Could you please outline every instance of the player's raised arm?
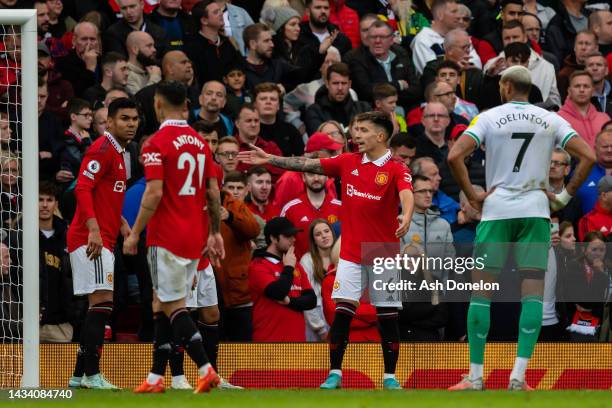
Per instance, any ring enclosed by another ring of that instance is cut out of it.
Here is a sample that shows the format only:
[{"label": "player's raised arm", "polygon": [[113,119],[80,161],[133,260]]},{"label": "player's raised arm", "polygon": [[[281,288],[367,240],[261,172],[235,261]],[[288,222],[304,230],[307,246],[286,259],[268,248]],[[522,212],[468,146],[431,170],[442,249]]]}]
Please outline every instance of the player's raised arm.
[{"label": "player's raised arm", "polygon": [[[566,187],[567,194],[571,196],[575,195],[578,189],[586,179],[590,173],[596,159],[592,148],[580,137],[574,136],[564,146],[565,150],[570,154],[572,158],[577,159],[578,163],[572,176]],[[597,138],[607,131],[604,130],[598,134]],[[563,204],[567,204],[568,200]]]},{"label": "player's raised arm", "polygon": [[251,165],[262,165],[269,164],[281,168],[294,171],[315,173],[318,174],[325,174],[321,165],[319,159],[314,159],[303,157],[282,157],[269,154],[254,145],[250,144],[249,146],[254,150],[238,152],[238,160]]}]

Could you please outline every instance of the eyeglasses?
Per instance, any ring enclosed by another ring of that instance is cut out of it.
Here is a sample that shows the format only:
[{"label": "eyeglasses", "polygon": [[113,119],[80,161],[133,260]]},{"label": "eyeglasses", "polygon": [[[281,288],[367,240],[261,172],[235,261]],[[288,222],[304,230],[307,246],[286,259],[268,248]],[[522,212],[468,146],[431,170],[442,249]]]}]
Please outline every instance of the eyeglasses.
[{"label": "eyeglasses", "polygon": [[418,190],[415,190],[414,193],[423,194],[428,194],[433,195],[435,191],[432,189],[422,189]]},{"label": "eyeglasses", "polygon": [[232,159],[237,157],[238,153],[239,152],[223,152],[221,153],[217,153],[218,155],[223,157],[225,158]]},{"label": "eyeglasses", "polygon": [[449,115],[447,114],[425,114],[423,117],[426,119],[435,119],[433,120],[440,119],[438,120],[445,119],[449,119]]},{"label": "eyeglasses", "polygon": [[561,161],[551,160],[551,167],[558,167],[567,166],[568,164],[567,162]]}]

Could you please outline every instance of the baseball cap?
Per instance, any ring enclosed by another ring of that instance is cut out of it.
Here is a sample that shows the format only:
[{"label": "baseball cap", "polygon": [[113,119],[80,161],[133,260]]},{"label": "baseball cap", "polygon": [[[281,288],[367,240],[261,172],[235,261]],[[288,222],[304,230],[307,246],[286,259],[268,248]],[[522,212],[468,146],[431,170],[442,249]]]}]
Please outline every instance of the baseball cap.
[{"label": "baseball cap", "polygon": [[612,175],[606,175],[599,180],[597,184],[598,192],[600,193],[604,193],[612,191]]},{"label": "baseball cap", "polygon": [[343,144],[336,141],[329,135],[325,133],[321,132],[316,132],[307,140],[305,148],[305,152],[308,153],[315,152],[323,150],[339,150],[343,148]]},{"label": "baseball cap", "polygon": [[288,237],[296,235],[298,232],[302,232],[304,230],[296,228],[292,222],[288,219],[284,217],[275,217],[267,222],[264,228],[264,236],[267,238],[271,236],[276,236],[283,235]]},{"label": "baseball cap", "polygon": [[50,51],[48,47],[45,43],[41,42],[39,42],[37,46],[38,53],[39,52],[45,53],[48,57],[49,56],[51,55]]}]

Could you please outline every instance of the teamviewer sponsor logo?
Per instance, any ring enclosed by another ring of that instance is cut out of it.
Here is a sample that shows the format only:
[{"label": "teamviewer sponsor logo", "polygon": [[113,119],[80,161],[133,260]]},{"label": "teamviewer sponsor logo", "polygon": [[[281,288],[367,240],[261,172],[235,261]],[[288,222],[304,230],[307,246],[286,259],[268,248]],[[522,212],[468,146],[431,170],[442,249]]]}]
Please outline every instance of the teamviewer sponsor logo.
[{"label": "teamviewer sponsor logo", "polygon": [[162,154],[158,153],[143,153],[144,161],[144,165],[157,165],[162,163],[160,155]]},{"label": "teamviewer sponsor logo", "polygon": [[358,190],[354,188],[355,187],[351,184],[347,184],[346,194],[350,197],[354,196],[371,200],[379,201],[383,198],[381,196],[377,196],[369,193],[365,193]]}]

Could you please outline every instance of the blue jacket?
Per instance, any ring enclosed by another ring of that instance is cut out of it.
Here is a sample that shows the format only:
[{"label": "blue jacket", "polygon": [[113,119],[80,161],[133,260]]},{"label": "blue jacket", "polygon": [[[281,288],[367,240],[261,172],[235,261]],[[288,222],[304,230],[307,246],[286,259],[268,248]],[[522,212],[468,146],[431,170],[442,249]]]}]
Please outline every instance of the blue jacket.
[{"label": "blue jacket", "polygon": [[123,216],[132,228],[137,217],[140,206],[142,199],[146,186],[146,182],[145,177],[142,177],[133,184],[127,191],[125,195],[122,213]]},{"label": "blue jacket", "polygon": [[448,223],[452,225],[457,222],[457,214],[460,209],[460,205],[457,202],[440,190],[433,196],[432,205],[436,207],[440,212],[441,218],[445,219]]},{"label": "blue jacket", "polygon": [[579,198],[582,205],[582,213],[586,214],[592,210],[598,197],[597,182],[607,174],[605,168],[598,163],[596,163],[588,177],[578,190],[576,196]]},{"label": "blue jacket", "polygon": [[[220,113],[219,115],[224,125],[227,130],[227,135],[229,136],[233,135],[234,129],[234,125],[231,119],[224,115],[224,114]],[[198,118],[201,110],[200,106],[199,108],[193,110],[193,117]]]}]

